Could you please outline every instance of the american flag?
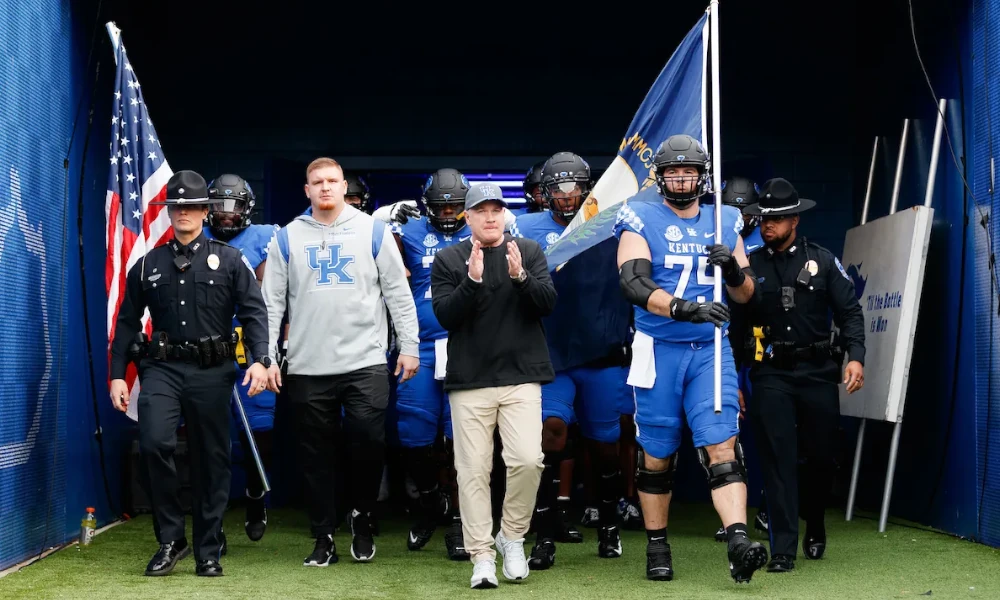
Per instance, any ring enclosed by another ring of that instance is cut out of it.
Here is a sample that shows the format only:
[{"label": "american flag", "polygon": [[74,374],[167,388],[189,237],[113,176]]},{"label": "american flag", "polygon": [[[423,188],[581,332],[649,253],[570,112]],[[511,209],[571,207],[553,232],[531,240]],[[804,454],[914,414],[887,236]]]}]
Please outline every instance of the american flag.
[{"label": "american flag", "polygon": [[[110,21],[106,26],[114,48],[117,67],[112,111],[109,161],[110,165],[106,201],[106,290],[108,295],[107,320],[110,364],[110,342],[114,337],[118,313],[123,301],[128,270],[149,250],[166,242],[173,235],[166,209],[161,205],[150,206],[151,201],[163,199],[172,172],[163,155],[158,138],[142,95],[140,85],[121,41],[121,31]],[[126,378],[130,393],[129,418],[137,419],[137,399],[139,387],[135,368],[130,363]],[[147,334],[152,332],[148,310],[141,319]]]}]

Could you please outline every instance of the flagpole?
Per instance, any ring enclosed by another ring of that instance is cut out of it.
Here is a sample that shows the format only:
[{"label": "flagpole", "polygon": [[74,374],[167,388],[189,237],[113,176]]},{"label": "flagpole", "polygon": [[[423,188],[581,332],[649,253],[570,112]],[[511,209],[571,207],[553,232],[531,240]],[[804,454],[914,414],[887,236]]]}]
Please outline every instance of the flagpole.
[{"label": "flagpole", "polygon": [[[712,109],[711,169],[715,199],[715,244],[722,244],[722,222],[721,218],[722,206],[721,173],[720,77],[719,34],[719,0],[711,0],[709,21],[710,19]],[[722,331],[720,327],[714,327],[714,410],[716,414],[722,413],[721,367],[722,369]],[[713,267],[714,273],[714,302],[722,302],[722,279],[721,268],[717,265]]]}]

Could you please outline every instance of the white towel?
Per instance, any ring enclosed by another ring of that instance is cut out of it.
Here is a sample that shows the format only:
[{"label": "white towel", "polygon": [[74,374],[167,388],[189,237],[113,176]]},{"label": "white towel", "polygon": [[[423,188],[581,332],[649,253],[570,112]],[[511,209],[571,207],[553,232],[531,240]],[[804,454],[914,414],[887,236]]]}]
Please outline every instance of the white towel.
[{"label": "white towel", "polygon": [[447,362],[448,357],[447,352],[447,338],[443,338],[441,339],[435,340],[435,359],[434,376],[436,380],[444,380],[446,376]]},{"label": "white towel", "polygon": [[644,389],[651,389],[654,385],[656,376],[653,338],[637,330],[632,343],[632,359],[627,384]]}]

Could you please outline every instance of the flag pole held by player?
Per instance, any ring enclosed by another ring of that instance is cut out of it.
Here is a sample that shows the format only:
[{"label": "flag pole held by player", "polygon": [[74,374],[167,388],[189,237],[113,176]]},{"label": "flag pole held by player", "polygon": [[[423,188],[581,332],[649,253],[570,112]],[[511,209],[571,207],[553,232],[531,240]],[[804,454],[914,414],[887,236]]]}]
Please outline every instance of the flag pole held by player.
[{"label": "flag pole held by player", "polygon": [[[719,26],[719,0],[712,0],[710,4],[710,30],[712,125],[711,147],[710,151],[715,211],[715,244],[722,244],[722,215],[721,162],[720,83]],[[714,410],[717,415],[722,412],[721,393],[722,341],[722,328],[716,327],[714,333]],[[713,266],[714,280],[713,301],[722,302],[722,281],[721,266]]]}]

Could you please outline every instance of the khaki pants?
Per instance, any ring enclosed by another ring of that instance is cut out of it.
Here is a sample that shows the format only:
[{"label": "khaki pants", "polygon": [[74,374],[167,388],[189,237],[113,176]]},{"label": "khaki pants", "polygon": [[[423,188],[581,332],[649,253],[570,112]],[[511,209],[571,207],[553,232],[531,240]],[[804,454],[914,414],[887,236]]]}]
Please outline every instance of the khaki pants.
[{"label": "khaki pants", "polygon": [[494,454],[494,431],[498,425],[503,446],[502,454],[506,467],[506,494],[504,499],[501,529],[507,538],[513,540],[524,538],[529,528],[543,465],[541,403],[541,386],[537,384],[450,391],[449,395],[454,433],[454,450],[464,542],[473,563],[483,560],[495,560],[492,535],[493,525],[490,481]]}]

